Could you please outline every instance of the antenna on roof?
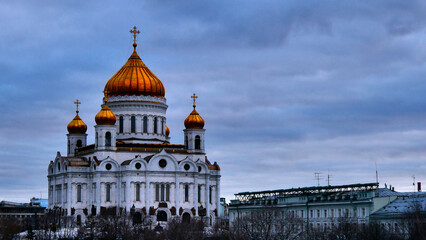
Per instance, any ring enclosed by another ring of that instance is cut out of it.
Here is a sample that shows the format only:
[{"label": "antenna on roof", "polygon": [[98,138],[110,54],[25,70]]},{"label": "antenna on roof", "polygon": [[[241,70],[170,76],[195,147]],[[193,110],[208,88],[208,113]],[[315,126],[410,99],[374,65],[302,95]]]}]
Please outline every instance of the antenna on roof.
[{"label": "antenna on roof", "polygon": [[375,161],[376,175],[376,183],[379,183],[378,176],[378,170],[377,165],[377,161]]},{"label": "antenna on roof", "polygon": [[329,170],[328,168],[327,180],[327,184],[329,187],[330,185],[331,187],[330,182],[332,175],[330,175]]},{"label": "antenna on roof", "polygon": [[320,183],[319,182],[321,178],[322,180],[321,173],[322,172],[316,172],[314,173],[315,175],[315,180],[317,180],[318,187],[319,185],[320,187]]},{"label": "antenna on roof", "polygon": [[416,188],[415,184],[416,180],[414,173],[412,176],[413,180],[413,184],[414,192],[416,192]]}]

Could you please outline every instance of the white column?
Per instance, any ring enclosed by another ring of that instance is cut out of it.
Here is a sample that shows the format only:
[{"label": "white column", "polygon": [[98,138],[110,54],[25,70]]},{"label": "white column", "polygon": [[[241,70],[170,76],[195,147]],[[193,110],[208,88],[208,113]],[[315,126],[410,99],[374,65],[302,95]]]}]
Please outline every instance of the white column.
[{"label": "white column", "polygon": [[216,206],[217,211],[217,215],[219,218],[220,214],[220,181],[218,177],[216,180],[216,202],[217,208]]},{"label": "white column", "polygon": [[210,186],[209,177],[207,174],[206,179],[205,195],[206,209],[206,213],[207,211],[206,217],[209,217],[210,215],[210,204],[209,200]]},{"label": "white column", "polygon": [[147,211],[148,216],[149,214],[149,209],[151,205],[151,198],[150,189],[151,185],[150,180],[148,176],[146,176],[145,193],[145,207]]},{"label": "white column", "polygon": [[127,202],[125,203],[126,211],[129,212],[132,205],[132,200],[130,196],[131,195],[130,180],[128,176],[127,176],[125,188],[126,188],[125,195],[126,193],[125,201]]},{"label": "white column", "polygon": [[180,179],[178,175],[176,173],[175,184],[176,184],[175,187],[175,204],[177,212],[177,216],[179,213],[179,209],[181,205],[180,196]]},{"label": "white column", "polygon": [[68,179],[67,188],[67,215],[70,216],[71,216],[72,197],[72,189],[71,176],[68,176],[67,181]]}]

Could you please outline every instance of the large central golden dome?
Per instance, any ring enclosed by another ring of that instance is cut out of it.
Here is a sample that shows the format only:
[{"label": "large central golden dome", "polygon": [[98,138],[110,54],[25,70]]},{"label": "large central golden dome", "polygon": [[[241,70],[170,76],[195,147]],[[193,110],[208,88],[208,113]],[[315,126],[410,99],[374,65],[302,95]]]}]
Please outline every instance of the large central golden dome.
[{"label": "large central golden dome", "polygon": [[140,95],[160,97],[164,98],[165,94],[165,90],[162,83],[150,70],[142,61],[136,51],[136,44],[134,44],[134,50],[132,54],[128,60],[120,70],[110,78],[105,87],[105,91],[108,97],[112,96],[135,95]]}]

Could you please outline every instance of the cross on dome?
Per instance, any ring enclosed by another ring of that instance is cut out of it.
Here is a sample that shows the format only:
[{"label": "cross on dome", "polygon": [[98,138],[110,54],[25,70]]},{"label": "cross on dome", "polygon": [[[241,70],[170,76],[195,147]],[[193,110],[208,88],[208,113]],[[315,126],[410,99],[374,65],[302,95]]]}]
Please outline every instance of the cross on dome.
[{"label": "cross on dome", "polygon": [[76,106],[76,113],[78,114],[79,113],[78,106],[82,103],[77,99],[74,103]]},{"label": "cross on dome", "polygon": [[196,104],[196,98],[197,100],[198,96],[196,96],[195,92],[191,97],[193,100],[193,106],[195,110]]},{"label": "cross on dome", "polygon": [[135,25],[131,31],[130,29],[130,33],[134,34],[133,35],[134,41],[133,45],[134,49],[136,49],[137,43],[136,44],[137,34],[141,34],[140,33],[139,29],[138,31]]}]

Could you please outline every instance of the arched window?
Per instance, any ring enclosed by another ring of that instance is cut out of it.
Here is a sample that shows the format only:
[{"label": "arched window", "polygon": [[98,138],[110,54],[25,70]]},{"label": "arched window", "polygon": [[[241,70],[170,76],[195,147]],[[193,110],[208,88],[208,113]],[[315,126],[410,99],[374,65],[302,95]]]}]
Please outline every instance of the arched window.
[{"label": "arched window", "polygon": [[200,141],[200,136],[197,135],[195,138],[195,149],[200,149],[200,145],[201,139]]},{"label": "arched window", "polygon": [[110,184],[106,184],[106,202],[110,202],[112,200],[110,199],[111,193],[111,186]]},{"label": "arched window", "polygon": [[77,202],[81,202],[81,185],[77,185]]},{"label": "arched window", "polygon": [[185,190],[184,188],[185,192],[185,202],[188,202],[189,200],[189,185],[185,185]]},{"label": "arched window", "polygon": [[98,144],[98,132],[96,132],[95,139],[96,147]]},{"label": "arched window", "polygon": [[155,117],[154,120],[154,133],[157,133],[157,117]]},{"label": "arched window", "polygon": [[149,117],[145,116],[143,118],[143,133],[147,133],[148,131],[148,118]]},{"label": "arched window", "polygon": [[136,201],[140,201],[140,185],[138,182],[136,185]]},{"label": "arched window", "polygon": [[82,141],[81,140],[77,140],[76,146],[79,148],[82,147]]},{"label": "arched window", "polygon": [[58,161],[57,167],[59,173],[60,170],[60,163]]},{"label": "arched window", "polygon": [[119,119],[119,132],[122,133],[123,133],[123,128],[124,128],[123,124],[124,124],[123,116],[120,116]]},{"label": "arched window", "polygon": [[188,148],[188,136],[185,136],[185,143],[187,150]]},{"label": "arched window", "polygon": [[135,116],[132,116],[131,119],[131,132],[134,133],[136,132],[136,120]]},{"label": "arched window", "polygon": [[110,147],[111,145],[111,134],[110,132],[106,132],[105,137],[105,145],[106,147]]}]

